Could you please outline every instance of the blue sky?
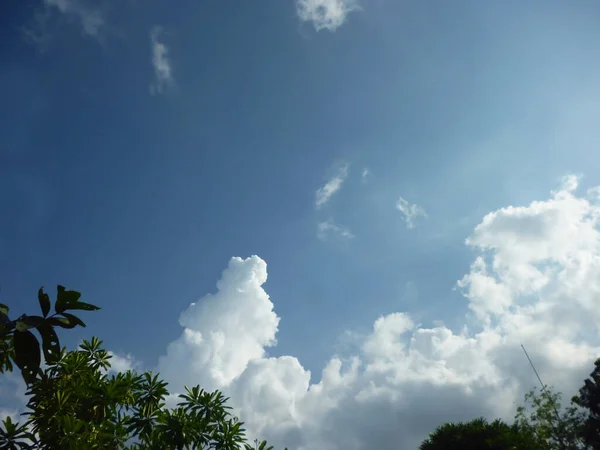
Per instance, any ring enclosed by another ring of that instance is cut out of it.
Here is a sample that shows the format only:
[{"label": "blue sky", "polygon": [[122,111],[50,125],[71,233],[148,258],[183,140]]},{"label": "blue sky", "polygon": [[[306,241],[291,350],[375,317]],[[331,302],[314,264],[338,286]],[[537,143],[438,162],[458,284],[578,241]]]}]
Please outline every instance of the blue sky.
[{"label": "blue sky", "polygon": [[[503,283],[515,283],[515,276],[503,277],[502,262],[512,253],[499,247],[529,242],[526,234],[507,241],[490,238],[504,235],[482,219],[515,204],[540,213],[533,201],[552,203],[561,192],[572,201],[589,202],[585,189],[598,185],[600,112],[599,4],[595,2],[445,2],[372,0],[228,1],[122,1],[46,0],[13,2],[0,11],[0,202],[4,216],[0,223],[0,297],[18,311],[36,309],[35,289],[60,284],[83,292],[86,301],[100,305],[103,311],[85,316],[90,327],[63,337],[72,346],[83,336],[99,335],[113,352],[131,355],[143,367],[154,367],[183,330],[177,318],[191,304],[212,291],[231,258],[258,255],[269,267],[264,286],[280,319],[276,344],[256,359],[293,355],[318,384],[321,371],[335,353],[365,352],[376,318],[408,313],[419,330],[436,330],[441,320],[457,334],[465,324],[479,326],[487,322],[475,313],[476,297],[490,292],[456,288],[458,279],[474,274],[472,265],[479,254],[499,260],[487,271]],[[280,435],[258,420],[255,429],[282,441],[299,438],[308,449],[324,435],[298,424],[296,434]],[[540,222],[554,225],[576,209],[567,207]],[[337,178],[337,190],[319,203],[318,191]],[[578,198],[562,175],[577,174]],[[401,197],[406,211],[419,212],[410,223],[398,206]],[[586,374],[588,361],[583,356],[573,371]],[[261,263],[248,261],[250,273],[262,273]],[[509,221],[517,234],[526,226]],[[597,338],[585,344],[595,349]]]}]

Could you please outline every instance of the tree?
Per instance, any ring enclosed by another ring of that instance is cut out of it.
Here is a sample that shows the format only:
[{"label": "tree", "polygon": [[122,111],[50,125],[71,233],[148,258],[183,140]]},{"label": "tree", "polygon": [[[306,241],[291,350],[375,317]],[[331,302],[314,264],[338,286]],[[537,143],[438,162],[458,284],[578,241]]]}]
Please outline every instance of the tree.
[{"label": "tree", "polygon": [[41,358],[39,342],[31,330],[36,330],[42,338],[42,345],[45,361],[51,361],[60,353],[60,344],[59,339],[55,331],[55,327],[72,328],[79,326],[85,327],[85,323],[75,315],[67,312],[73,310],[95,311],[101,309],[96,306],[79,301],[81,294],[75,291],[71,291],[59,285],[57,289],[57,299],[55,303],[55,313],[49,316],[51,308],[50,298],[44,291],[43,287],[38,290],[38,299],[43,316],[29,316],[24,314],[14,320],[9,320],[9,306],[0,303],[0,373],[13,370],[13,362],[20,370],[25,383],[31,383],[39,373]]},{"label": "tree", "polygon": [[536,450],[540,450],[544,448],[534,434],[527,429],[523,429],[515,425],[510,426],[500,420],[489,423],[483,418],[478,418],[469,422],[449,423],[440,426],[420,445],[419,450]]},{"label": "tree", "polygon": [[[26,366],[22,373],[28,387],[27,420],[21,425],[13,423],[9,416],[0,427],[0,450],[35,449],[51,450],[58,449],[121,449],[142,450],[167,449],[272,450],[265,441],[248,444],[242,422],[231,414],[226,397],[219,391],[209,393],[198,387],[186,388],[186,393],[179,396],[180,401],[175,409],[166,408],[165,402],[168,395],[167,384],[152,372],[136,373],[130,370],[124,373],[110,373],[110,354],[102,348],[102,342],[96,337],[82,343],[77,350],[67,352],[63,347],[45,357],[45,367],[41,369],[37,358],[21,354],[23,347],[18,344],[23,326],[4,327],[6,347],[12,350],[1,355],[4,368],[11,369],[11,358],[19,367]],[[30,320],[21,316],[20,322],[37,327],[44,324],[38,319]],[[58,314],[64,315],[64,304],[59,304],[60,294],[57,300]],[[49,305],[43,303],[44,318],[48,315]],[[78,300],[65,306],[81,306]],[[49,334],[47,329],[42,329],[42,339]],[[27,351],[34,349],[31,339]]]},{"label": "tree", "polygon": [[600,448],[600,358],[595,361],[595,367],[589,378],[584,381],[584,386],[580,389],[578,394],[572,398],[572,402],[584,410],[582,424],[580,430],[580,436],[583,442],[591,448],[597,449]]},{"label": "tree", "polygon": [[545,386],[538,392],[535,388],[526,394],[524,405],[518,407],[514,423],[509,426],[498,420],[490,424],[483,419],[477,419],[467,423],[449,424],[442,425],[421,444],[420,450],[484,449],[505,450],[511,449],[552,450],[600,450],[600,358],[595,363],[595,368],[577,395],[573,397],[570,406],[563,408],[561,404],[562,395]]},{"label": "tree", "polygon": [[530,430],[543,441],[548,449],[565,450],[579,450],[587,448],[579,438],[582,419],[580,410],[573,405],[563,409],[561,405],[562,394],[553,392],[549,387],[545,386],[543,390],[539,393],[534,389],[525,395],[525,405],[517,407],[517,413],[515,417],[515,423],[522,428]]}]

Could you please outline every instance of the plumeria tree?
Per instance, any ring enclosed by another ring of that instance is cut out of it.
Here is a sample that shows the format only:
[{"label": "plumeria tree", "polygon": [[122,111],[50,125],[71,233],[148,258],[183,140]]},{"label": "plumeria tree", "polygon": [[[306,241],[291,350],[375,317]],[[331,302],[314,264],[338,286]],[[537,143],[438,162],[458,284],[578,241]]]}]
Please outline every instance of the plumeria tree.
[{"label": "plumeria tree", "polygon": [[[186,393],[179,395],[179,402],[175,408],[167,408],[165,403],[168,396],[167,383],[151,372],[138,373],[131,371],[116,373],[110,371],[110,354],[102,346],[102,341],[95,337],[82,343],[77,350],[68,351],[60,346],[55,327],[69,328],[85,325],[80,319],[66,311],[77,310],[93,311],[99,308],[79,301],[80,294],[59,286],[54,313],[50,315],[50,300],[41,288],[38,295],[42,316],[21,316],[12,322],[8,316],[8,306],[1,305],[0,316],[2,320],[0,366],[2,372],[12,370],[15,363],[27,385],[27,409],[24,422],[18,425],[9,416],[0,427],[0,449],[73,449],[82,450],[93,449],[172,450],[195,449],[236,450],[270,450],[265,441],[248,444],[242,422],[232,415],[225,396],[220,391],[206,392],[198,386],[186,389]],[[33,331],[37,331],[42,341],[42,350]],[[45,365],[41,364],[42,352]]]}]

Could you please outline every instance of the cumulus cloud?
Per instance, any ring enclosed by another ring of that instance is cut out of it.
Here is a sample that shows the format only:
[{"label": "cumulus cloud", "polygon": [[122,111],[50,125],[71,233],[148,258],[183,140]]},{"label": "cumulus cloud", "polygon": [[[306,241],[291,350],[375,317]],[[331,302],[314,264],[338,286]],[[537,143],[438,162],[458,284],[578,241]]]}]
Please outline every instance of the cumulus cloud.
[{"label": "cumulus cloud", "polygon": [[440,423],[483,416],[510,420],[522,396],[536,381],[519,347],[524,343],[545,382],[564,392],[567,399],[580,386],[600,352],[600,236],[598,229],[600,205],[575,194],[577,186],[571,182],[546,199],[523,206],[502,208],[485,216],[466,243],[476,254],[470,271],[458,282],[470,309],[463,328],[455,331],[440,323],[430,328],[416,325],[408,313],[399,312],[379,317],[368,334],[360,337],[358,348],[353,354],[332,357],[316,380],[294,356],[268,357],[265,349],[274,345],[279,323],[273,304],[263,287],[267,278],[266,263],[255,255],[247,259],[233,258],[217,284],[217,292],[190,306],[181,316],[182,336],[169,345],[166,355],[160,359],[160,369],[175,390],[181,390],[184,384],[201,384],[207,389],[223,388],[251,433],[269,439],[271,444],[298,449],[346,450],[416,448],[419,442]]},{"label": "cumulus cloud", "polygon": [[180,387],[200,383],[206,388],[215,389],[227,386],[245,371],[250,361],[262,358],[265,354],[265,348],[274,345],[279,322],[279,318],[273,310],[273,304],[262,286],[267,278],[266,263],[256,255],[248,259],[232,258],[217,285],[217,293],[207,295],[197,303],[193,303],[181,314],[179,321],[184,330],[180,338],[169,345],[167,354],[159,360],[160,371],[173,385]]},{"label": "cumulus cloud", "polygon": [[345,240],[354,238],[353,233],[347,228],[343,226],[337,224],[331,219],[317,223],[317,237],[324,241],[328,240],[334,237],[340,238]]},{"label": "cumulus cloud", "polygon": [[150,35],[152,54],[152,62],[155,78],[150,87],[150,91],[152,95],[161,93],[168,87],[173,85],[174,81],[171,64],[169,58],[169,51],[167,46],[160,39],[163,32],[162,28],[156,25],[151,31]]},{"label": "cumulus cloud", "polygon": [[317,209],[320,208],[326,204],[334,194],[340,190],[348,174],[348,165],[341,165],[337,170],[333,177],[323,186],[319,188],[316,192],[315,205]]},{"label": "cumulus cloud", "polygon": [[410,203],[402,197],[399,198],[396,204],[396,207],[403,215],[407,228],[411,229],[416,226],[416,219],[419,217],[427,217],[425,210],[419,205]]},{"label": "cumulus cloud", "polygon": [[296,0],[297,14],[302,21],[311,22],[317,31],[324,29],[331,31],[335,31],[340,26],[344,23],[349,13],[359,9],[357,0]]},{"label": "cumulus cloud", "polygon": [[120,355],[112,351],[108,351],[108,354],[111,356],[110,361],[111,366],[109,372],[118,373],[122,372],[126,372],[129,370],[139,370],[140,366],[139,362],[130,354]]},{"label": "cumulus cloud", "polygon": [[105,18],[101,11],[82,0],[44,0],[44,5],[63,14],[70,20],[74,20],[80,23],[85,34],[96,38],[105,24]]}]

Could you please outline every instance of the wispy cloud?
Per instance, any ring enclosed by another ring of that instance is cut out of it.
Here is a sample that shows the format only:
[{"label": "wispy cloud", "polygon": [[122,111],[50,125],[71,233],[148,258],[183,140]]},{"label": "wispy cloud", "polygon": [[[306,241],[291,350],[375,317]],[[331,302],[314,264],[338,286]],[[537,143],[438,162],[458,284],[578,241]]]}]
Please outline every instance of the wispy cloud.
[{"label": "wispy cloud", "polygon": [[370,169],[365,167],[362,172],[361,175],[361,180],[365,185],[371,177],[372,175]]},{"label": "wispy cloud", "polygon": [[560,177],[560,185],[561,189],[570,192],[576,190],[580,183],[583,177],[581,174],[568,174]]},{"label": "wispy cloud", "polygon": [[359,9],[357,0],[296,0],[297,14],[302,21],[311,22],[317,31],[324,29],[334,31],[345,22],[348,14],[353,11]]},{"label": "wispy cloud", "polygon": [[336,224],[331,218],[329,220],[317,223],[317,237],[321,240],[326,241],[333,237],[336,237],[344,239],[352,239],[356,236],[347,228],[343,226]]},{"label": "wispy cloud", "polygon": [[36,46],[40,51],[44,51],[51,41],[56,30],[64,27],[64,23],[73,23],[82,29],[83,34],[103,43],[106,25],[106,18],[105,11],[99,6],[98,2],[94,3],[90,0],[42,0],[40,7],[35,7],[32,19],[21,28],[22,34],[25,41]]},{"label": "wispy cloud", "polygon": [[402,197],[399,198],[396,204],[396,208],[402,213],[404,217],[404,221],[406,222],[407,228],[411,229],[415,227],[416,223],[415,222],[418,217],[427,217],[425,210],[419,205],[410,203]]},{"label": "wispy cloud", "polygon": [[105,18],[100,10],[91,6],[87,3],[80,0],[44,0],[44,4],[49,8],[54,8],[59,12],[65,15],[71,20],[77,20],[81,25],[85,34],[94,37],[98,36],[102,27],[105,25]]},{"label": "wispy cloud", "polygon": [[149,88],[152,95],[162,93],[168,87],[174,84],[173,72],[169,58],[169,51],[167,46],[160,39],[163,32],[162,27],[156,26],[151,30],[150,36],[152,51],[152,61],[155,77],[155,79]]},{"label": "wispy cloud", "polygon": [[599,186],[588,189],[587,192],[588,198],[589,198],[593,201],[597,202],[600,201],[600,188]]},{"label": "wispy cloud", "polygon": [[348,175],[348,165],[342,165],[336,172],[334,176],[323,186],[316,191],[315,205],[317,209],[320,208],[327,203],[334,194],[339,191]]}]

